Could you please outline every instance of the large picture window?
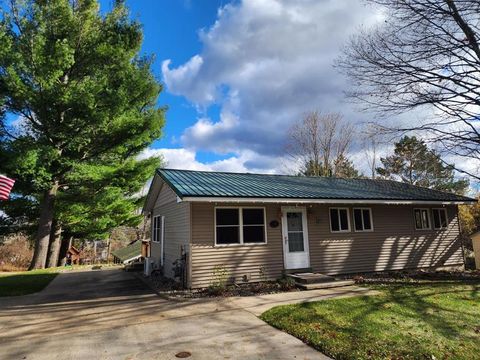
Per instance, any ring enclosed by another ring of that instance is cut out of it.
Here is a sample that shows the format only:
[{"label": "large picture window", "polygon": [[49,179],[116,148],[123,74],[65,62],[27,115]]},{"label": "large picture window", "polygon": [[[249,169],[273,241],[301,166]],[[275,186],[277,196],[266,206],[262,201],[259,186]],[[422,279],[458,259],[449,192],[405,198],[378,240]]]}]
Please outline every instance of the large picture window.
[{"label": "large picture window", "polygon": [[440,209],[432,209],[434,229],[438,230],[442,229],[446,229],[448,226],[448,220],[447,213],[446,209],[442,208],[438,208]]},{"label": "large picture window", "polygon": [[350,226],[349,213],[348,208],[330,208],[330,226],[332,232],[350,232]]},{"label": "large picture window", "polygon": [[414,213],[415,229],[418,230],[427,230],[431,228],[430,223],[430,219],[429,210],[427,209],[414,209]]},{"label": "large picture window", "polygon": [[353,215],[354,220],[354,228],[356,232],[364,232],[373,231],[372,216],[372,214],[371,209],[367,208],[357,208],[353,209],[353,211],[354,217]]},{"label": "large picture window", "polygon": [[265,208],[243,208],[215,208],[216,245],[247,244],[266,243]]}]

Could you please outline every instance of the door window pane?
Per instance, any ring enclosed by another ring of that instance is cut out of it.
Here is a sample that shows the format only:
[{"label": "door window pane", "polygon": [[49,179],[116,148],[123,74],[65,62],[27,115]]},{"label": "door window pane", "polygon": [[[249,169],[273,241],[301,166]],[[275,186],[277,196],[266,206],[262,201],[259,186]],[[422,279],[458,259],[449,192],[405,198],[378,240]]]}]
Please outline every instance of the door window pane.
[{"label": "door window pane", "polygon": [[287,220],[288,230],[291,231],[301,231],[303,230],[302,217],[302,213],[300,212],[288,212],[287,215]]},{"label": "door window pane", "polygon": [[288,232],[288,244],[289,252],[300,252],[304,251],[304,246],[303,231],[301,232]]}]

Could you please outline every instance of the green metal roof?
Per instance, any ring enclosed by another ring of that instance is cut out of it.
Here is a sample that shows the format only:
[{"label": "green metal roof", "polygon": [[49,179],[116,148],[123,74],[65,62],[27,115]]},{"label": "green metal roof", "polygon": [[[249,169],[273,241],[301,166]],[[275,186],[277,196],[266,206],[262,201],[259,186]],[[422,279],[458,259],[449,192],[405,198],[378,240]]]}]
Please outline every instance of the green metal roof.
[{"label": "green metal roof", "polygon": [[123,248],[117,249],[119,250],[112,251],[112,255],[120,259],[122,262],[136,257],[141,255],[141,245],[142,247],[141,241],[137,241]]},{"label": "green metal roof", "polygon": [[180,198],[191,197],[245,198],[312,199],[346,200],[421,201],[460,202],[472,202],[477,200],[466,197],[389,180],[355,179],[347,179],[323,177],[307,177],[280,175],[195,171],[170,169],[158,169],[157,173],[176,193]]}]

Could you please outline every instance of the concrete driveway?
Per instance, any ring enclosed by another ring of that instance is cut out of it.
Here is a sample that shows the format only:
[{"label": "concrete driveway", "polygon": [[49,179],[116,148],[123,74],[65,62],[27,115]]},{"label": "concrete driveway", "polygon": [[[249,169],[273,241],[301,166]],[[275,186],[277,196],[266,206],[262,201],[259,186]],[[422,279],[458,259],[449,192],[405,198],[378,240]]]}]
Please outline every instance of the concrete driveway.
[{"label": "concrete driveway", "polygon": [[118,270],[109,270],[63,273],[57,276],[51,284],[40,293],[21,297],[0,298],[0,359],[174,359],[179,352],[186,351],[191,353],[190,359],[327,359],[322,354],[312,349],[297,339],[267,325],[255,316],[278,303],[316,300],[327,297],[350,296],[364,290],[356,288],[319,293],[311,292],[290,293],[282,297],[278,294],[247,298],[184,300],[174,301],[161,298],[151,291],[133,275]]}]

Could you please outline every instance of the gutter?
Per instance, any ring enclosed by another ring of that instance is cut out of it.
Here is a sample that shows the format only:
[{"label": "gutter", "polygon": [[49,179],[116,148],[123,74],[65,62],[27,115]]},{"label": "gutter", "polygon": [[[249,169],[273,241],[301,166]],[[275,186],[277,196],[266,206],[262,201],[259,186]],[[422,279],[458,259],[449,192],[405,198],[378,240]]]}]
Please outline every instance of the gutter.
[{"label": "gutter", "polygon": [[387,200],[355,199],[315,199],[293,198],[264,198],[220,197],[186,197],[180,198],[178,195],[177,202],[196,202],[229,203],[273,203],[296,204],[374,204],[397,205],[468,205],[476,202],[476,200],[468,201],[452,201],[430,200]]}]

